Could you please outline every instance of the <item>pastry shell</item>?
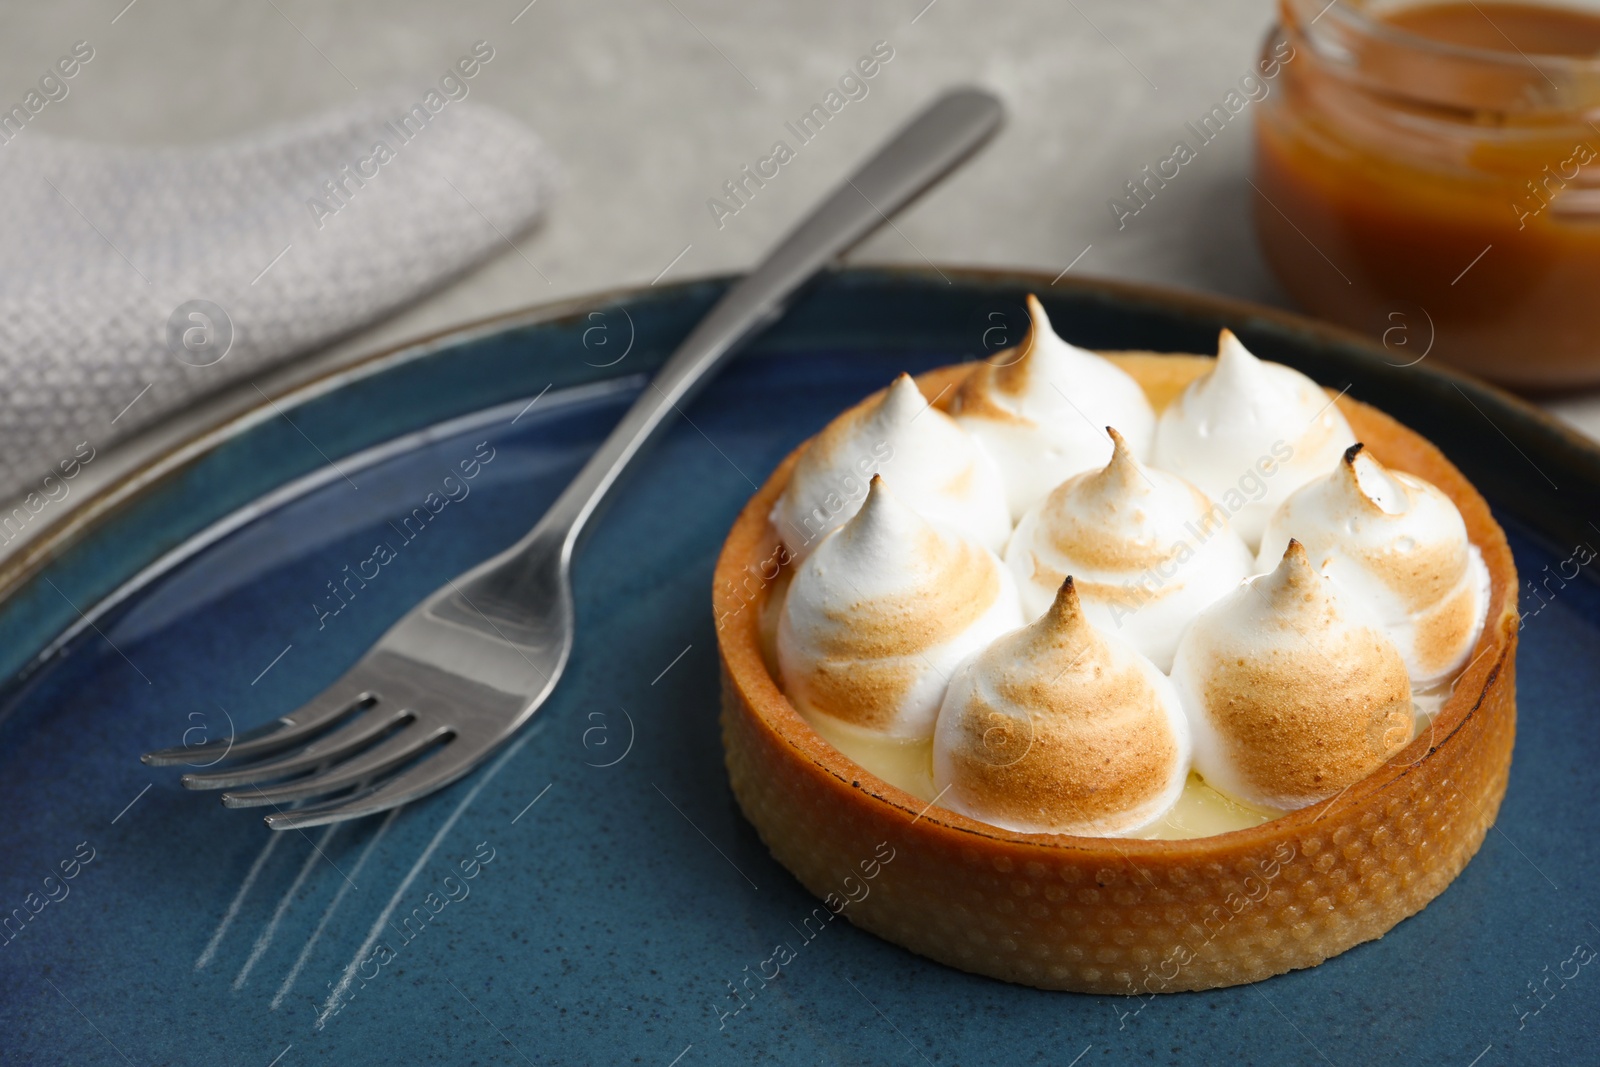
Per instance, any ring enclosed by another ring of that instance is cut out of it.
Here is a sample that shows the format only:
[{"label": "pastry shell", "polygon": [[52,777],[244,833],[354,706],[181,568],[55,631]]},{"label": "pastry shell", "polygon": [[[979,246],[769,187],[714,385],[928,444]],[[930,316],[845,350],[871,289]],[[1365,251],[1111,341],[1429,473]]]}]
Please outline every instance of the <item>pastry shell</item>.
[{"label": "pastry shell", "polygon": [[[970,972],[1046,989],[1139,995],[1237,985],[1310,966],[1384,933],[1440,895],[1476,852],[1495,817],[1506,788],[1515,729],[1516,572],[1507,540],[1476,489],[1431,443],[1376,409],[1341,395],[1336,401],[1358,436],[1384,464],[1428,479],[1453,499],[1492,576],[1489,614],[1474,654],[1432,724],[1387,764],[1332,800],[1248,829],[1192,840],[1137,840],[1010,832],[928,804],[870,774],[820,738],[783,695],[763,653],[762,620],[770,595],[784,583],[781,548],[767,518],[799,451],[789,456],[745,506],[726,540],[715,571],[713,599],[722,667],[722,732],[729,778],[737,802],[778,861],[812,892],[861,927],[924,956]],[[1213,362],[1207,357],[1114,352],[1111,358],[1140,382],[1157,411]],[[926,397],[940,397],[969,367],[932,370],[917,379]]]}]

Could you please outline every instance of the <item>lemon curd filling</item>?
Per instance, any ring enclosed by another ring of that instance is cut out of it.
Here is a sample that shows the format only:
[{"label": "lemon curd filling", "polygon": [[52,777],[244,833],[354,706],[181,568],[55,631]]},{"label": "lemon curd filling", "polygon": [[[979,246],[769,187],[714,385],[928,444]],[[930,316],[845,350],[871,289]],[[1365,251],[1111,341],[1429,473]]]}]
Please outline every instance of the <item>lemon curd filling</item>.
[{"label": "lemon curd filling", "polygon": [[805,719],[821,737],[841,753],[875,776],[925,802],[932,802],[936,792],[933,783],[932,756],[933,738],[905,741],[889,738],[858,728],[823,715],[810,715]]},{"label": "lemon curd filling", "polygon": [[[932,740],[898,741],[819,715],[804,717],[820,737],[871,774],[925,802],[933,802],[936,794],[932,778]],[[1281,816],[1283,812],[1250,806],[1214,790],[1197,773],[1191,773],[1176,804],[1153,824],[1126,836],[1139,839],[1182,840],[1212,836],[1256,826]],[[1413,736],[1423,735],[1431,728],[1431,712],[1442,705],[1444,693],[1432,693],[1417,701]]]},{"label": "lemon curd filling", "polygon": [[[935,796],[932,769],[932,740],[898,741],[820,715],[804,717],[821,738],[869,773],[923,801],[933,803]],[[1197,773],[1191,773],[1176,804],[1153,824],[1126,836],[1139,839],[1182,840],[1206,837],[1253,827],[1281,816],[1283,812],[1250,806],[1214,790]],[[1432,715],[1442,704],[1448,691],[1417,694],[1413,736],[1424,735],[1431,727]]]},{"label": "lemon curd filling", "polygon": [[[932,770],[932,740],[905,742],[890,740],[822,716],[807,717],[807,721],[825,741],[868,772],[927,803],[935,800]],[[1179,840],[1211,836],[1262,824],[1282,813],[1252,808],[1218,793],[1191,772],[1177,803],[1152,825],[1127,835],[1134,838]]]}]

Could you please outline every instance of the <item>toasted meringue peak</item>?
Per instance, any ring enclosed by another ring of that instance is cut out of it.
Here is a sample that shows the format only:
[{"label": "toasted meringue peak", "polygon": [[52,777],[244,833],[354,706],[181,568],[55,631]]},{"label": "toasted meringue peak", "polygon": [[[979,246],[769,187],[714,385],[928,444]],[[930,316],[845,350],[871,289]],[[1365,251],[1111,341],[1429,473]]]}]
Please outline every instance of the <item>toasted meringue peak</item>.
[{"label": "toasted meringue peak", "polygon": [[1007,546],[1005,558],[1019,585],[1024,611],[1031,618],[1047,610],[1067,573],[1074,575],[1084,611],[1096,626],[1129,642],[1163,670],[1169,669],[1183,628],[1203,609],[1251,574],[1252,554],[1230,526],[1227,511],[1180,477],[1140,464],[1117,429],[1106,428],[1115,448],[1105,466],[1070,477],[1025,514]]},{"label": "toasted meringue peak", "polygon": [[1138,491],[1142,482],[1146,482],[1148,476],[1144,467],[1137,459],[1124,436],[1113,426],[1107,425],[1104,430],[1112,445],[1112,453],[1103,467],[1086,471],[1094,477],[1104,495],[1115,496]]},{"label": "toasted meringue peak", "polygon": [[773,509],[771,520],[793,557],[803,561],[828,533],[844,524],[863,505],[870,477],[880,472],[891,477],[901,500],[927,519],[944,525],[997,552],[1003,547],[1011,527],[1002,479],[992,459],[945,413],[931,406],[909,374],[901,374],[878,399],[845,412],[821,431],[797,461],[786,490]]},{"label": "toasted meringue peak", "polygon": [[804,715],[825,717],[902,741],[930,737],[948,679],[961,661],[1022,621],[1015,584],[999,559],[989,550],[926,520],[886,489],[884,479],[874,475],[861,510],[828,537],[798,569],[789,588],[778,625],[777,654],[784,691]]},{"label": "toasted meringue peak", "polygon": [[1137,831],[1160,818],[1180,797],[1190,768],[1189,728],[1170,682],[1151,662],[1117,637],[1098,631],[1088,617],[1069,576],[1044,615],[1030,625],[1003,636],[957,670],[940,711],[934,739],[934,783],[945,806],[994,825],[1018,831],[1111,836]]},{"label": "toasted meringue peak", "polygon": [[1155,464],[1185,477],[1231,513],[1233,527],[1251,548],[1255,548],[1274,509],[1296,489],[1331,468],[1354,439],[1348,423],[1325,391],[1305,375],[1286,366],[1257,359],[1229,330],[1223,329],[1215,366],[1194,381],[1162,412],[1155,433],[1153,453]]},{"label": "toasted meringue peak", "polygon": [[1407,473],[1389,469],[1360,445],[1352,446],[1330,472],[1297,490],[1274,514],[1264,535],[1256,567],[1263,570],[1291,537],[1303,544],[1310,558],[1353,604],[1361,606],[1383,629],[1403,656],[1414,686],[1423,690],[1454,675],[1465,664],[1484,627],[1490,595],[1488,571],[1477,548],[1470,543],[1463,518],[1451,500],[1432,484]]},{"label": "toasted meringue peak", "polygon": [[1023,342],[976,365],[959,387],[950,406],[953,415],[994,458],[1004,479],[1011,516],[1016,519],[1066,477],[1107,463],[1113,446],[1100,427],[1109,422],[1121,428],[1136,454],[1147,454],[1155,424],[1154,412],[1137,381],[1098,354],[1070,345],[1055,334],[1040,302],[1032,294],[1026,299],[1031,323]]},{"label": "toasted meringue peak", "polygon": [[1388,638],[1343,600],[1334,584],[1319,573],[1298,541],[1291,540],[1276,570],[1247,581],[1199,615],[1181,638],[1171,676],[1193,728],[1195,768],[1212,788],[1251,805],[1285,812],[1329,799],[1373,771],[1411,739],[1413,730],[1412,693],[1404,662]]}]

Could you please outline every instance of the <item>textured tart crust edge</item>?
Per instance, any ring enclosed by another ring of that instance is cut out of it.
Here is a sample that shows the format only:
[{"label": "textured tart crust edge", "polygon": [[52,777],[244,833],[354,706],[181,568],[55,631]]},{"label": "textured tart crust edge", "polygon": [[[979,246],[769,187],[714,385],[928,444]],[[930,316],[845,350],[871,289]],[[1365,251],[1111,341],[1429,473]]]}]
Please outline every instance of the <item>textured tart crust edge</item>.
[{"label": "textured tart crust edge", "polygon": [[[819,738],[783,695],[763,660],[760,621],[771,586],[777,540],[767,516],[799,452],[790,455],[742,510],[727,539],[715,571],[713,597],[722,667],[722,733],[730,782],[738,803],[776,859],[814,893],[859,926],[922,955],[964,970],[1046,989],[1127,994],[1214,988],[1250,982],[1312,965],[1383,934],[1441,894],[1476,852],[1495,817],[1506,788],[1515,730],[1516,571],[1508,544],[1482,496],[1432,444],[1376,409],[1342,396],[1336,400],[1358,437],[1386,464],[1428,479],[1455,501],[1491,575],[1491,601],[1484,633],[1433,726],[1383,767],[1333,800],[1250,829],[1185,841],[1102,839],[1006,831],[922,802],[871,775]],[[1116,352],[1111,357],[1139,381],[1158,410],[1212,362],[1205,357]],[[917,378],[926,396],[936,397],[970,367],[936,369]]]}]

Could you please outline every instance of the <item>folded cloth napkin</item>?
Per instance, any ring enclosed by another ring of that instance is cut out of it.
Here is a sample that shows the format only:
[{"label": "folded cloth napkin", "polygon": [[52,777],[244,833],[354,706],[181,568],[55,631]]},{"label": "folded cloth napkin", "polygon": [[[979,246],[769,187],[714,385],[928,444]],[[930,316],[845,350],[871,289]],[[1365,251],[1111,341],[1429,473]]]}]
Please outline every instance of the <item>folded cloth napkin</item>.
[{"label": "folded cloth napkin", "polygon": [[136,149],[48,139],[29,127],[0,143],[0,200],[10,209],[0,252],[0,500],[41,499],[76,459],[161,418],[201,394],[255,374],[393,310],[509,244],[544,208],[552,183],[554,162],[537,137],[509,116],[477,103],[446,102],[434,110],[404,94],[385,93],[370,102],[238,139],[191,148]]}]

